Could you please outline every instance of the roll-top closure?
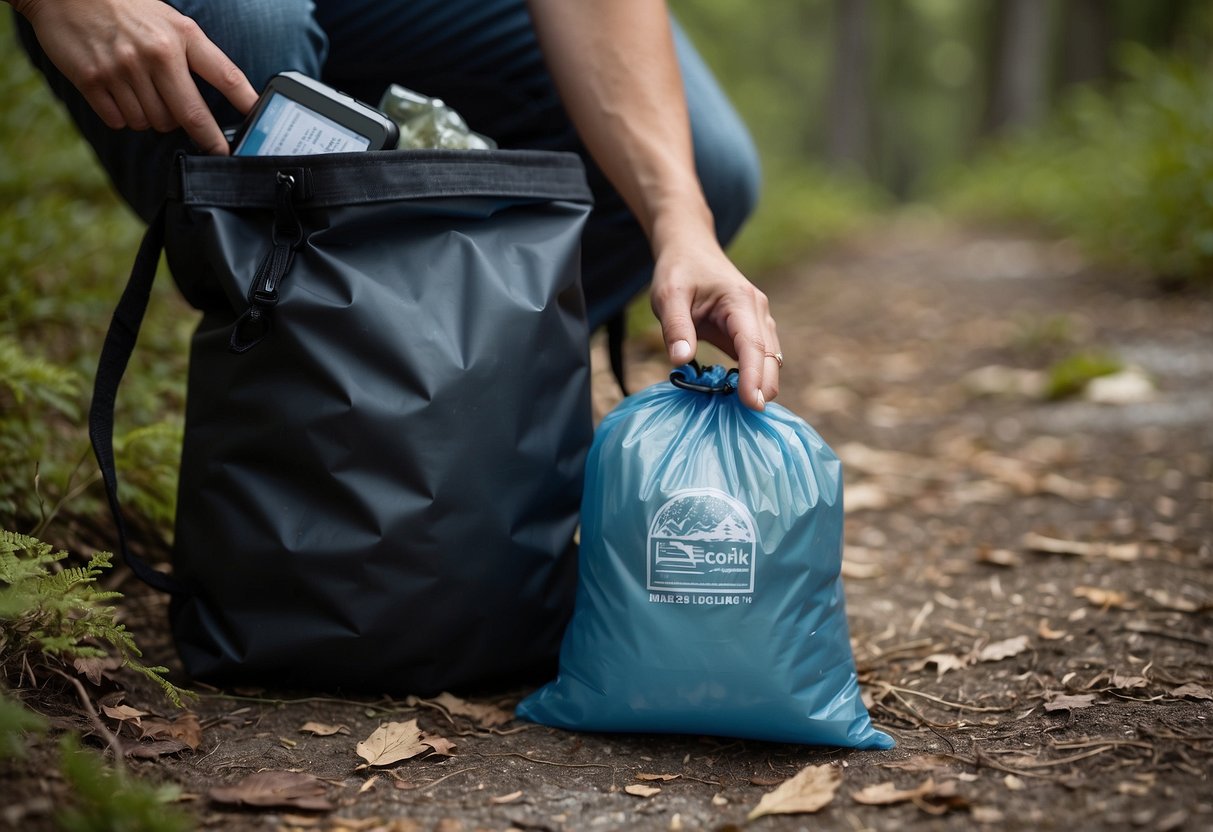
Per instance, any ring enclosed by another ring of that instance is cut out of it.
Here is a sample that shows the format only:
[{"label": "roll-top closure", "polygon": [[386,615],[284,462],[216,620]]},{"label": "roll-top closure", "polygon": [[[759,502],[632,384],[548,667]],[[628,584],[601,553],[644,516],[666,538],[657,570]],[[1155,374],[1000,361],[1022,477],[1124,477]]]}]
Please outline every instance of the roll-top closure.
[{"label": "roll-top closure", "polygon": [[[415,198],[458,197],[486,197],[593,202],[581,159],[574,153],[524,150],[467,151],[463,150],[403,150],[285,157],[225,157],[179,154],[168,198],[186,204],[238,208],[272,208],[275,203],[276,172],[286,169],[300,172],[295,198],[310,207],[326,207]],[[254,175],[259,169],[267,173],[263,178]]]}]

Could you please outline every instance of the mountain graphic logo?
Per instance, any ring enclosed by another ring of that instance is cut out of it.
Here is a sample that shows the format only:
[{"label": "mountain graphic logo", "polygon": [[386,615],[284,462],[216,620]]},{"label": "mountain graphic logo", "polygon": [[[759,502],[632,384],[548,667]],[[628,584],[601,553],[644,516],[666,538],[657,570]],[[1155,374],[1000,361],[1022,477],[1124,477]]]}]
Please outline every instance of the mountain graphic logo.
[{"label": "mountain graphic logo", "polygon": [[754,588],[756,537],[754,520],[749,510],[739,501],[717,489],[701,488],[678,491],[655,513],[649,527],[647,546],[647,587],[650,591],[714,593],[752,593]]}]

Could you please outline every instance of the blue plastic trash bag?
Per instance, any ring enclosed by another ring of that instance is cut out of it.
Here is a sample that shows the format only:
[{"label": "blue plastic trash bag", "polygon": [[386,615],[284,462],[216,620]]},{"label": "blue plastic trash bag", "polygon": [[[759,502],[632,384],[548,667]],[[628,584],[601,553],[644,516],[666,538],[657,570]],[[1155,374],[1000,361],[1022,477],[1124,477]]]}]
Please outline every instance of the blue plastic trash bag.
[{"label": "blue plastic trash bag", "polygon": [[848,632],[840,577],[843,523],[841,463],[813,428],[782,406],[768,403],[764,413],[750,411],[734,394],[737,372],[691,364],[674,371],[670,380],[625,399],[599,426],[588,459],[581,517],[580,574],[574,613],[561,646],[559,677],[519,704],[516,714],[523,719],[575,730],[706,734],[808,744],[868,748],[892,748],[892,738],[874,729],[860,697]]}]

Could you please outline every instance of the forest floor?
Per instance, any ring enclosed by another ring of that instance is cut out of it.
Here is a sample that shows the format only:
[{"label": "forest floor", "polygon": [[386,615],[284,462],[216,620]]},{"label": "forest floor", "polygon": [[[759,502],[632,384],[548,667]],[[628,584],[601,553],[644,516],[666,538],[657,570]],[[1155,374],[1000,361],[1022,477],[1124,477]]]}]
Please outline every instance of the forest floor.
[{"label": "forest floor", "polygon": [[[1165,291],[1149,281],[1092,269],[1066,244],[906,218],[777,276],[767,284],[787,359],[780,402],[808,419],[843,457],[847,486],[845,581],[851,633],[864,694],[876,723],[899,742],[893,751],[857,752],[700,737],[579,735],[503,720],[523,691],[482,698],[427,701],[296,699],[282,691],[202,691],[174,728],[119,707],[174,715],[153,690],[127,677],[101,704],[135,774],[174,783],[203,828],[248,830],[721,830],[742,826],[763,795],[808,765],[834,768],[815,815],[768,816],[748,823],[753,830],[990,828],[1191,830],[1213,828],[1213,301],[1208,293]],[[365,768],[354,747],[384,723],[414,720],[446,751],[379,768]],[[21,829],[46,829],[61,783],[29,773],[7,785],[1,820]],[[1041,395],[1059,360],[1101,354],[1117,356],[1132,369],[1063,400]],[[127,582],[126,619],[153,661],[174,661],[162,628],[163,604]],[[629,345],[633,385],[659,380],[667,371],[649,336]],[[610,377],[596,374],[596,405],[610,406]],[[89,721],[64,705],[61,717],[89,734]],[[229,801],[259,797],[275,806],[236,808]],[[277,771],[259,786],[245,777]]]}]

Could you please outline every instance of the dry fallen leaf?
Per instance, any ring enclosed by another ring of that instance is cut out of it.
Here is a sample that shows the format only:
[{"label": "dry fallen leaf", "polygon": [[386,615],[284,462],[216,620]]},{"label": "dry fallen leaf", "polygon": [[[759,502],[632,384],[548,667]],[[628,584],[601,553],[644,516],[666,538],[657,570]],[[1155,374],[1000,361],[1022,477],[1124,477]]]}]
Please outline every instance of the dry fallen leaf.
[{"label": "dry fallen leaf", "polygon": [[1010,550],[1004,549],[993,549],[987,546],[984,546],[978,549],[977,556],[977,561],[1005,567],[1019,567],[1023,562],[1019,555]]},{"label": "dry fallen leaf", "polygon": [[328,811],[335,807],[326,797],[327,789],[323,781],[312,775],[298,772],[276,771],[261,771],[250,775],[234,785],[214,788],[208,793],[212,800],[223,804],[265,807],[291,808],[321,811]]},{"label": "dry fallen leaf", "polygon": [[891,781],[873,785],[851,794],[852,799],[856,802],[866,805],[888,805],[913,800],[929,795],[935,791],[936,786],[933,778],[928,778],[924,783],[913,789],[901,790]]},{"label": "dry fallen leaf", "polygon": [[1169,692],[1171,696],[1183,698],[1184,697],[1205,700],[1213,700],[1213,691],[1206,687],[1197,683],[1189,682],[1173,689]]},{"label": "dry fallen leaf", "polygon": [[873,563],[850,561],[844,559],[841,566],[841,574],[844,579],[857,580],[864,580],[882,576],[885,570],[879,564]]},{"label": "dry fallen leaf", "polygon": [[1160,607],[1169,610],[1187,613],[1200,613],[1210,609],[1212,605],[1207,602],[1201,603],[1191,599],[1174,595],[1159,589],[1146,589],[1145,594]]},{"label": "dry fallen leaf", "polygon": [[444,692],[431,700],[419,700],[419,704],[424,704],[436,706],[450,714],[469,718],[479,726],[485,728],[494,728],[509,722],[513,719],[513,713],[491,704],[479,704],[466,701],[448,692]]},{"label": "dry fallen leaf", "polygon": [[451,757],[455,756],[454,750],[457,744],[455,742],[440,736],[427,733],[424,738],[424,742],[432,748],[435,755],[443,757]]},{"label": "dry fallen leaf", "polygon": [[982,824],[997,824],[1002,823],[1005,818],[1004,814],[1000,810],[995,807],[989,806],[973,806],[970,810],[970,815],[974,822]]},{"label": "dry fallen leaf", "polygon": [[806,767],[772,791],[763,796],[759,803],[747,816],[747,820],[774,814],[814,813],[831,802],[841,783],[842,773],[840,768],[827,764]]},{"label": "dry fallen leaf", "polygon": [[1029,648],[1029,637],[1022,635],[989,644],[980,650],[976,660],[980,662],[993,662],[1018,655]]},{"label": "dry fallen leaf", "polygon": [[887,491],[876,483],[870,482],[863,482],[848,487],[844,499],[844,509],[846,513],[865,510],[877,510],[887,508],[891,501]]},{"label": "dry fallen leaf", "polygon": [[106,705],[102,705],[101,709],[104,714],[112,719],[121,722],[129,722],[136,727],[140,727],[143,717],[149,716],[148,712],[142,711],[127,705],[118,705],[114,706]]},{"label": "dry fallen leaf", "polygon": [[1037,632],[1038,636],[1045,640],[1058,640],[1063,638],[1068,634],[1064,631],[1052,630],[1047,619],[1041,619]]},{"label": "dry fallen leaf", "polygon": [[1134,605],[1130,604],[1126,593],[1116,590],[1112,590],[1095,587],[1079,586],[1073,589],[1073,596],[1087,600],[1092,605],[1104,609],[1110,608],[1127,609],[1132,609]]},{"label": "dry fallen leaf", "polygon": [[142,738],[157,740],[167,739],[182,742],[192,750],[197,750],[202,741],[202,730],[196,715],[191,712],[186,712],[170,721],[155,717],[143,720],[142,729]]},{"label": "dry fallen leaf", "polygon": [[164,756],[180,753],[192,749],[182,741],[172,739],[149,742],[132,743],[124,747],[124,756],[139,759],[157,759]]},{"label": "dry fallen leaf", "polygon": [[1138,560],[1143,552],[1140,543],[1125,543],[1121,544],[1102,542],[1088,543],[1054,538],[1032,532],[1023,535],[1022,542],[1024,547],[1032,551],[1053,554],[1070,555],[1089,558],[1102,557],[1124,562]]},{"label": "dry fallen leaf", "polygon": [[73,660],[73,667],[93,684],[99,686],[104,678],[112,678],[114,672],[121,668],[125,663],[122,658],[115,656],[104,656],[102,657],[80,657]]},{"label": "dry fallen leaf", "polygon": [[519,790],[505,795],[489,797],[489,803],[497,805],[502,805],[512,803],[520,799],[523,795],[523,791]]},{"label": "dry fallen leaf", "polygon": [[653,786],[649,786],[641,784],[631,784],[624,787],[624,791],[628,794],[635,796],[647,798],[655,795],[661,792],[661,788]]},{"label": "dry fallen leaf", "polygon": [[1062,694],[1058,693],[1049,695],[1044,704],[1045,710],[1049,712],[1063,710],[1076,710],[1092,706],[1096,698],[1094,694]]},{"label": "dry fallen leaf", "polygon": [[1147,687],[1149,683],[1147,679],[1141,676],[1137,675],[1132,676],[1113,673],[1110,680],[1110,685],[1114,688],[1120,690],[1128,690]]},{"label": "dry fallen leaf", "polygon": [[427,753],[435,751],[448,756],[454,744],[443,738],[428,735],[418,727],[417,719],[406,722],[390,722],[380,726],[365,740],[357,744],[356,751],[370,766],[385,766]]},{"label": "dry fallen leaf", "polygon": [[647,781],[670,781],[681,778],[681,774],[671,774],[665,773],[659,774],[643,773],[639,773],[635,775],[638,780]]},{"label": "dry fallen leaf", "polygon": [[932,654],[909,666],[908,670],[912,672],[918,672],[932,665],[936,667],[937,678],[940,678],[949,671],[962,669],[968,665],[968,660],[958,655],[945,653]]},{"label": "dry fallen leaf", "polygon": [[349,727],[343,724],[334,725],[325,723],[310,721],[298,728],[300,732],[310,733],[316,736],[329,736],[338,734],[347,735],[350,733]]}]

